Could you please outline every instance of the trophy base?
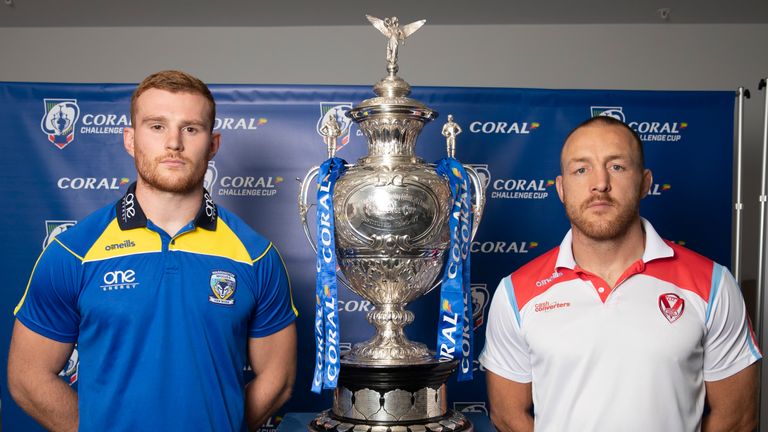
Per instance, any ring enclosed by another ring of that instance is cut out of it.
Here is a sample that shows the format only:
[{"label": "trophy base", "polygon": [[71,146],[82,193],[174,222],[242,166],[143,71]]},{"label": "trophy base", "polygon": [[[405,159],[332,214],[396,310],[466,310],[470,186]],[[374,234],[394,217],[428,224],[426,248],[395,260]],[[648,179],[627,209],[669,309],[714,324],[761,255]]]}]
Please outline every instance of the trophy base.
[{"label": "trophy base", "polygon": [[326,410],[318,415],[308,426],[308,430],[314,432],[475,432],[472,423],[461,414],[452,410],[448,411],[445,415],[435,418],[418,421],[397,423],[387,422],[363,422],[358,420],[340,419],[333,415],[332,410]]},{"label": "trophy base", "polygon": [[402,365],[376,365],[355,363],[342,358],[338,384],[334,394],[333,408],[320,413],[308,426],[309,431],[319,432],[473,432],[473,426],[462,414],[445,409],[447,403],[442,386],[457,366],[458,361],[446,362],[430,361],[425,363]]}]

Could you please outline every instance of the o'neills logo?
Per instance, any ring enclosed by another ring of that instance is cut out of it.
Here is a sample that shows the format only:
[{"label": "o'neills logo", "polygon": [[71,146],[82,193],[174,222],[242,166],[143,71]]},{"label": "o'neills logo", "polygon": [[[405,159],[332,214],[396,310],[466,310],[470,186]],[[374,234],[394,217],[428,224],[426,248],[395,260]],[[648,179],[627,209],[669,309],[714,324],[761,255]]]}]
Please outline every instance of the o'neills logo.
[{"label": "o'neills logo", "polygon": [[552,273],[552,275],[547,278],[537,281],[536,284],[537,287],[542,287],[550,283],[556,279],[562,276],[564,274],[561,272],[556,271]]},{"label": "o'neills logo", "polygon": [[547,302],[539,303],[534,305],[534,312],[544,312],[562,308],[570,307],[572,305],[568,302],[553,302],[545,301]]},{"label": "o'neills logo", "polygon": [[134,242],[130,240],[126,240],[122,242],[115,244],[107,245],[104,247],[105,251],[109,251],[114,250],[127,248],[134,247],[136,246],[135,242]]}]

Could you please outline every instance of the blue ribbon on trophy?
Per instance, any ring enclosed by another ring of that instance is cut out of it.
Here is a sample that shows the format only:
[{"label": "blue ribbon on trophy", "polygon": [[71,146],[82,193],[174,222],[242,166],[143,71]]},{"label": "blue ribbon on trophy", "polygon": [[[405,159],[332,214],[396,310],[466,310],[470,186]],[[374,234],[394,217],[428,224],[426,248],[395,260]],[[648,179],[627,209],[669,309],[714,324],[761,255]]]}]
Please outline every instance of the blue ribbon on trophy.
[{"label": "blue ribbon on trophy", "polygon": [[318,176],[317,207],[317,267],[315,321],[316,359],[312,388],[313,392],[320,393],[322,388],[331,389],[336,388],[339,373],[340,359],[339,340],[340,336],[337,303],[337,290],[334,215],[333,208],[333,192],[336,181],[342,176],[346,169],[346,163],[343,159],[331,157],[320,166]]},{"label": "blue ribbon on trophy", "polygon": [[458,381],[472,380],[473,356],[473,336],[469,246],[471,242],[472,224],[470,183],[465,169],[456,159],[449,157],[437,161],[436,172],[448,178],[453,198],[453,203],[449,217],[450,245],[442,281],[439,319],[437,335],[437,358],[442,361],[449,361],[459,359]]}]

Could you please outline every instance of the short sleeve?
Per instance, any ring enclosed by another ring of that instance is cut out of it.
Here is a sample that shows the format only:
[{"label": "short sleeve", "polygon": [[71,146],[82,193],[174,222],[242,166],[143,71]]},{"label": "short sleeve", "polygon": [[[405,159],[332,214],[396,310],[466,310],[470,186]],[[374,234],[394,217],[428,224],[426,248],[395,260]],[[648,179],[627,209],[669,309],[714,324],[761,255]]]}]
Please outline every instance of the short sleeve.
[{"label": "short sleeve", "polygon": [[252,317],[249,330],[250,337],[264,337],[279,331],[294,321],[298,314],[293,304],[289,277],[282,259],[275,246],[270,244],[269,248],[262,257],[253,263],[253,269],[258,286],[255,289],[257,302],[256,309]]},{"label": "short sleeve", "polygon": [[507,277],[500,282],[494,294],[489,313],[485,345],[479,360],[484,367],[494,373],[505,378],[516,382],[527,383],[532,381],[530,351],[522,333],[519,311],[516,304],[511,278]]},{"label": "short sleeve", "polygon": [[74,343],[78,339],[80,318],[77,305],[79,289],[79,284],[82,267],[80,259],[71,253],[56,240],[52,242],[42,253],[34,267],[24,294],[14,312],[17,319],[27,328],[45,337],[64,343]]},{"label": "short sleeve", "polygon": [[762,357],[757,345],[741,292],[735,280],[729,271],[720,265],[714,264],[712,288],[706,314],[706,326],[707,330],[704,345],[704,381],[714,381],[726,378],[742,370]]}]

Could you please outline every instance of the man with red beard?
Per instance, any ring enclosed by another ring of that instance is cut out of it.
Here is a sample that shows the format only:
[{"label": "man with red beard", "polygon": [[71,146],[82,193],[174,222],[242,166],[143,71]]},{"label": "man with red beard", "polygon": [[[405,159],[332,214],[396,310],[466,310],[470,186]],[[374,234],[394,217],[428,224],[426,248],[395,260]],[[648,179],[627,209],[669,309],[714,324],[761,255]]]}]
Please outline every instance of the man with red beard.
[{"label": "man with red beard", "polygon": [[649,222],[639,216],[639,201],[649,192],[653,174],[644,167],[642,142],[634,131],[616,119],[598,116],[581,124],[568,135],[561,153],[561,174],[556,181],[557,190],[572,226],[560,246],[535,259],[501,281],[492,301],[484,350],[479,359],[486,369],[492,420],[498,430],[550,432],[629,431],[751,431],[756,425],[759,353],[738,285],[726,268],[683,247],[661,239]]},{"label": "man with red beard", "polygon": [[[47,429],[59,431],[133,431],[174,430],[239,431],[258,428],[290,395],[295,373],[296,352],[295,315],[287,272],[276,248],[228,210],[216,205],[202,185],[208,163],[220,148],[220,135],[213,132],[216,102],[205,83],[181,71],[164,71],[148,76],[136,89],[131,100],[131,127],[124,130],[124,147],[135,161],[138,177],[120,200],[97,211],[54,239],[38,259],[23,298],[17,307],[8,363],[8,386],[17,403]],[[77,394],[57,376],[77,343],[80,363]],[[243,371],[250,363],[256,378],[246,384]]]}]

